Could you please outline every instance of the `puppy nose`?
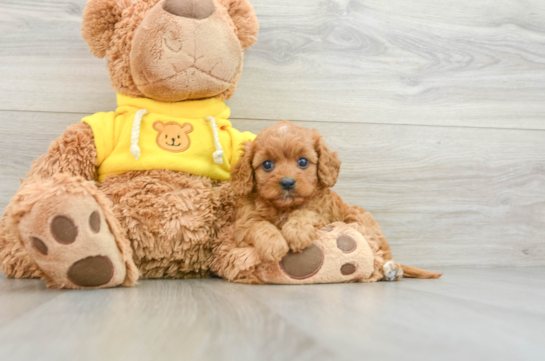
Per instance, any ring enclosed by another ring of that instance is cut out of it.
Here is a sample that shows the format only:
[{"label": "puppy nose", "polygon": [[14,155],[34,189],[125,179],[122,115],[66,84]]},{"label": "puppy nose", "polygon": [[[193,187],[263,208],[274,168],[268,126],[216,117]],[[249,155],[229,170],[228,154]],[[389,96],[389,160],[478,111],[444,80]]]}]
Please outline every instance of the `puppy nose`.
[{"label": "puppy nose", "polygon": [[294,188],[296,183],[296,181],[292,178],[288,177],[284,177],[280,182],[280,186],[285,190],[288,191]]},{"label": "puppy nose", "polygon": [[175,15],[182,17],[193,19],[204,19],[210,16],[215,10],[215,6],[213,0],[165,0],[163,5],[163,9],[168,12]]}]

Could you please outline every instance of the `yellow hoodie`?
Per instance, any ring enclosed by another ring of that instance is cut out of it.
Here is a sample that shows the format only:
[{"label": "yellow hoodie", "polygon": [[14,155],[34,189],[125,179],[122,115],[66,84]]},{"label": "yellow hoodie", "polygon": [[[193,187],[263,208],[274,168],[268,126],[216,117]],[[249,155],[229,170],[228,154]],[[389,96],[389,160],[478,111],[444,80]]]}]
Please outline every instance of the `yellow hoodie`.
[{"label": "yellow hoodie", "polygon": [[256,136],[249,132],[242,133],[232,127],[231,122],[227,120],[230,115],[230,110],[221,99],[210,99],[169,103],[161,102],[143,98],[135,98],[117,94],[118,107],[115,112],[98,113],[81,120],[90,125],[93,130],[97,152],[98,181],[102,181],[109,176],[137,170],[167,169],[205,176],[215,179],[229,180],[231,168],[238,160],[241,155],[241,144],[246,141],[252,141]]}]

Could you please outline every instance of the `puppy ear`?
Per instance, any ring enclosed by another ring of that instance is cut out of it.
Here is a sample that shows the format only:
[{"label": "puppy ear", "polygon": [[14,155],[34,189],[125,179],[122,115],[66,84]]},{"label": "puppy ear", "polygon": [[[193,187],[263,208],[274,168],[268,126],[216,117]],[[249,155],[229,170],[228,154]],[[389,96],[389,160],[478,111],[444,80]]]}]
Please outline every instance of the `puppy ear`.
[{"label": "puppy ear", "polygon": [[255,13],[252,6],[248,0],[219,0],[219,3],[223,5],[227,10],[235,25],[237,30],[237,35],[241,43],[243,51],[244,51],[251,47],[257,40],[256,36],[259,29],[259,24]]},{"label": "puppy ear", "polygon": [[319,184],[327,188],[333,187],[337,180],[339,174],[341,162],[338,157],[337,153],[330,150],[325,143],[321,135],[315,130],[313,130],[313,134],[315,149],[318,155],[318,163],[317,168]]},{"label": "puppy ear", "polygon": [[252,162],[254,153],[252,143],[247,141],[244,145],[244,153],[232,169],[231,176],[231,184],[234,194],[238,197],[244,197],[248,195],[253,191],[255,184],[254,170],[253,169]]},{"label": "puppy ear", "polygon": [[115,24],[121,19],[123,11],[127,8],[132,5],[131,0],[90,0],[85,7],[82,18],[82,36],[90,48],[92,54],[99,58],[103,58],[106,54],[106,52],[110,46],[110,42],[113,36],[115,28]]}]

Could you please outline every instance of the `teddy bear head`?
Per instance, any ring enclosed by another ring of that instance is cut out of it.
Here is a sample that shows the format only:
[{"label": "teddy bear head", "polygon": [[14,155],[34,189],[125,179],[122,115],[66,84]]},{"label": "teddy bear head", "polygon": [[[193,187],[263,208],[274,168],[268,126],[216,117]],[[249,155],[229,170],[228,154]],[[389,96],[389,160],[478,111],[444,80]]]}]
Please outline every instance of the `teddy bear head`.
[{"label": "teddy bear head", "polygon": [[229,99],[234,92],[242,72],[243,52],[255,43],[258,30],[257,18],[248,0],[134,0],[89,0],[83,14],[82,35],[94,55],[100,58],[106,57],[113,87],[119,93],[134,97],[143,97],[166,102],[170,102],[217,97]]}]

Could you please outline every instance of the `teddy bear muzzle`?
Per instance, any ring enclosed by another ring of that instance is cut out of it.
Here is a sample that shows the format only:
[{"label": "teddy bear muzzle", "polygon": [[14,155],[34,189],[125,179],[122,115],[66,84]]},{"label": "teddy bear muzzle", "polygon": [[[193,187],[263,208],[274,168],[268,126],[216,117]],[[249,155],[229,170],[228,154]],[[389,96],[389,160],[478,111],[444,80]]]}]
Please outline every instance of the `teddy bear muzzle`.
[{"label": "teddy bear muzzle", "polygon": [[163,9],[168,12],[174,15],[187,18],[199,20],[207,18],[215,11],[215,6],[213,0],[165,0],[163,5]]},{"label": "teddy bear muzzle", "polygon": [[130,67],[135,86],[145,97],[164,102],[176,102],[191,99],[201,99],[216,96],[224,92],[237,82],[243,59],[241,43],[231,26],[231,20],[227,10],[211,0],[163,0],[151,9],[136,30],[133,37],[130,55]]}]

